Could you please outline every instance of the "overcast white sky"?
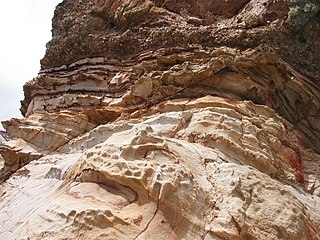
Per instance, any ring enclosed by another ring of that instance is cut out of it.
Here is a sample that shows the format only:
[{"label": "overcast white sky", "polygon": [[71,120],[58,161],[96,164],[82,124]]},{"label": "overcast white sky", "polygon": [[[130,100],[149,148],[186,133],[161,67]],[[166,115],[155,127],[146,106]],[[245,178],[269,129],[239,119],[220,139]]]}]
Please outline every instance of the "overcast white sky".
[{"label": "overcast white sky", "polygon": [[20,102],[23,98],[23,84],[36,76],[40,69],[40,59],[44,56],[46,43],[51,39],[51,21],[54,11],[56,5],[63,0],[0,0],[0,120],[6,120],[15,117],[22,118],[19,110],[20,106]]}]

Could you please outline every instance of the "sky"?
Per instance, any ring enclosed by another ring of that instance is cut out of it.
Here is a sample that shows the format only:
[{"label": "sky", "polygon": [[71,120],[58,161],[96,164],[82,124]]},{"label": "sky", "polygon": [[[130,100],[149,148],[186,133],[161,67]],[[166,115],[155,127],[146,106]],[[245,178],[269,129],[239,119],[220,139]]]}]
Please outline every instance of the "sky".
[{"label": "sky", "polygon": [[1,0],[0,3],[0,90],[0,120],[7,120],[13,118],[23,118],[19,110],[20,106],[20,102],[23,98],[23,87],[24,83],[31,80],[36,77],[40,69],[40,59],[45,55],[46,44],[51,38],[51,22],[54,12],[55,6],[63,0]]}]

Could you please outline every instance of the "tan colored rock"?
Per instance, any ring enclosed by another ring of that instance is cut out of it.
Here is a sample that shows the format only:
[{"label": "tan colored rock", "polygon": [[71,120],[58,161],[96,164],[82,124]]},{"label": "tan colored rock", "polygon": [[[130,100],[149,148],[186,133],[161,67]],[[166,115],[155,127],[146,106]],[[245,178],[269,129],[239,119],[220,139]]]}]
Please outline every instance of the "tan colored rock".
[{"label": "tan colored rock", "polygon": [[[96,239],[186,239],[202,237],[206,239],[268,238],[273,239],[308,239],[308,234],[319,227],[319,188],[314,189],[313,195],[305,194],[303,188],[312,187],[313,179],[317,179],[317,173],[304,165],[304,160],[319,162],[319,155],[314,154],[315,159],[308,159],[308,152],[294,142],[288,142],[292,137],[285,127],[288,123],[268,107],[256,105],[250,102],[233,101],[216,97],[207,97],[197,100],[184,99],[164,102],[141,114],[133,113],[134,118],[130,120],[121,119],[98,127],[74,139],[59,149],[60,154],[48,155],[30,163],[18,171],[3,185],[6,192],[2,197],[1,208],[7,217],[1,217],[2,235],[9,239],[24,238],[24,229],[28,229],[28,236],[33,239],[62,239],[61,231],[65,238]],[[303,156],[298,168],[286,159],[287,155],[279,147]],[[314,184],[319,186],[319,178]],[[26,207],[25,201],[31,201]],[[23,222],[16,228],[18,222]],[[18,215],[17,209],[21,209]]]},{"label": "tan colored rock", "polygon": [[[53,38],[48,45],[39,75],[24,86],[25,96],[21,110],[25,118],[2,122],[12,140],[0,142],[0,239],[164,239],[169,240],[188,239],[221,240],[248,239],[303,240],[320,239],[320,135],[319,112],[320,107],[319,58],[319,3],[298,1],[253,0],[249,1],[226,1],[90,0],[75,1],[65,0],[57,8],[53,22]],[[292,8],[297,10],[292,16]]]},{"label": "tan colored rock", "polygon": [[0,182],[2,182],[8,178],[13,173],[23,166],[34,160],[41,158],[45,153],[31,144],[27,144],[24,140],[18,138],[18,140],[0,144]]},{"label": "tan colored rock", "polygon": [[86,115],[79,113],[64,111],[65,112],[53,113],[35,114],[30,116],[26,119],[12,119],[11,121],[3,122],[3,124],[6,128],[9,134],[14,138],[20,138],[36,146],[41,149],[45,150],[54,151],[60,146],[65,144],[72,139],[85,132],[95,127],[95,124],[91,123]]}]

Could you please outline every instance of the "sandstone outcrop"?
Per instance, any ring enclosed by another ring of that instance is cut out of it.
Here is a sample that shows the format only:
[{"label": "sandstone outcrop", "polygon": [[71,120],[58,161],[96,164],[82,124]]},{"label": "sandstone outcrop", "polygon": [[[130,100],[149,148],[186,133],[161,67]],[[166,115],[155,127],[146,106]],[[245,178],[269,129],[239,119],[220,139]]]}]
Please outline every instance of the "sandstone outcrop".
[{"label": "sandstone outcrop", "polygon": [[320,239],[320,129],[319,42],[320,4],[316,1],[274,1],[268,0],[234,1],[108,0],[66,0],[57,6],[53,22],[52,39],[48,44],[39,75],[24,86],[25,97],[20,108],[25,118],[4,121],[3,126],[11,137],[0,145],[0,239],[298,239]]}]

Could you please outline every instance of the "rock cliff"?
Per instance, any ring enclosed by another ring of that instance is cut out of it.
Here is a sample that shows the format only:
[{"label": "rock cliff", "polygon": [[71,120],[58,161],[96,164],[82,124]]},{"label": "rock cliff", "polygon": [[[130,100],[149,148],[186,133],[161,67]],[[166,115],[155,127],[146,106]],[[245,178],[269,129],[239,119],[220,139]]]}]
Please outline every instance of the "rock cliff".
[{"label": "rock cliff", "polygon": [[48,44],[39,75],[24,86],[25,98],[22,102],[21,112],[26,118],[4,121],[3,125],[10,136],[11,141],[3,141],[0,146],[0,239],[263,239],[320,239],[320,38],[320,3],[316,0],[228,0],[224,1],[184,0],[65,0],[57,6],[53,20],[52,39]]}]

